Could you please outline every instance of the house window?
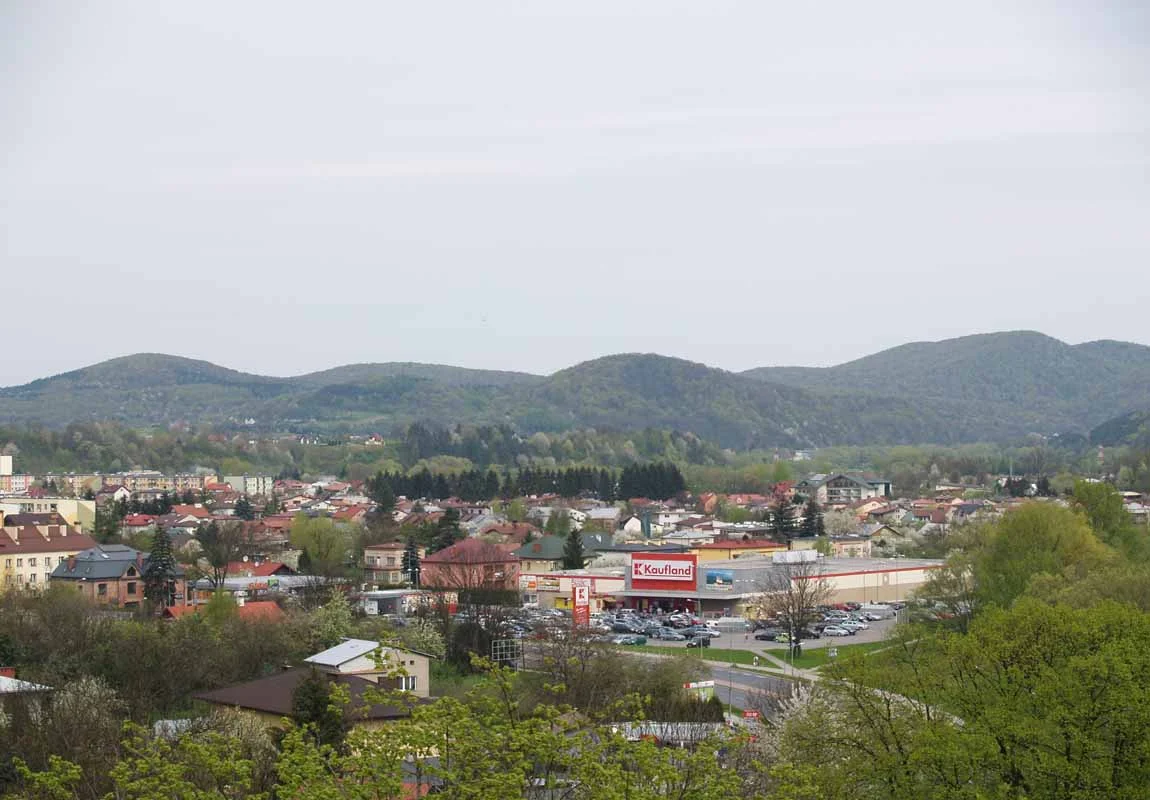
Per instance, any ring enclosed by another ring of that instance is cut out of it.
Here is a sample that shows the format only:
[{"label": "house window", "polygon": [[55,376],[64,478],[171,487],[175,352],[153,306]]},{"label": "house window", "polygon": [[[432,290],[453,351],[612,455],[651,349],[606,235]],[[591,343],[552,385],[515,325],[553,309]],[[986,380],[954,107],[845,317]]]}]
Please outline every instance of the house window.
[{"label": "house window", "polygon": [[51,563],[52,561],[51,557],[45,557],[44,562],[44,566],[47,567],[51,567]]},{"label": "house window", "polygon": [[37,574],[33,573],[29,575],[29,583],[33,584],[37,583]]},{"label": "house window", "polygon": [[395,566],[396,562],[396,558],[390,556],[388,557],[387,558],[387,565],[390,566]]},{"label": "house window", "polygon": [[127,592],[130,596],[136,594],[137,588],[137,582],[127,582]]},{"label": "house window", "polygon": [[18,568],[23,566],[23,559],[21,558],[17,558],[16,563],[16,565]]},{"label": "house window", "polygon": [[36,557],[31,557],[33,558],[29,558],[29,562],[28,566],[30,567],[34,567],[37,565],[36,562]]},{"label": "house window", "polygon": [[7,568],[11,568],[12,566],[12,560],[11,558],[7,558],[5,562],[5,567]]},{"label": "house window", "polygon": [[97,586],[97,595],[100,597],[107,597],[107,588],[108,588],[106,583],[99,583]]},{"label": "house window", "polygon": [[401,690],[410,691],[414,692],[417,688],[417,681],[416,676],[401,676],[400,680],[401,682]]}]

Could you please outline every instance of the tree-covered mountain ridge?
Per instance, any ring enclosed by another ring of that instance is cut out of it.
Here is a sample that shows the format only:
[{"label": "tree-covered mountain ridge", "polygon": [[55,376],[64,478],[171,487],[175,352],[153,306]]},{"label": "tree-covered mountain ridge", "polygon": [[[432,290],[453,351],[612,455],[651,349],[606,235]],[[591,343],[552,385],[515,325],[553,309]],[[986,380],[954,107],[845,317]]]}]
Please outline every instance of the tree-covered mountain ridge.
[{"label": "tree-covered mountain ridge", "polygon": [[1083,432],[1117,415],[1150,404],[1150,346],[1105,341],[1072,346],[1033,332],[1016,332],[904,345],[832,368],[765,368],[735,373],[676,358],[636,353],[607,356],[578,364],[548,376],[404,362],[349,365],[290,378],[255,375],[188,358],[159,354],[126,356],[0,391],[0,422],[62,426],[72,421],[111,420],[138,427],[177,422],[227,424],[252,422],[260,430],[331,432],[388,432],[407,422],[509,424],[526,433],[591,428],[618,430],[659,428],[689,431],[728,448],[803,447],[842,444],[951,443],[1013,439],[1030,433]]}]

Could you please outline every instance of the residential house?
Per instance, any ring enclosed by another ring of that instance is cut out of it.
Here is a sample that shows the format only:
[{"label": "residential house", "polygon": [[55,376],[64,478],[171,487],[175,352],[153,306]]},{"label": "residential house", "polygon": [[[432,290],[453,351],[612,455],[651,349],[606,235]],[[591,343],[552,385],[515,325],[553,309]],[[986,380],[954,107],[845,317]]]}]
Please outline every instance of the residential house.
[{"label": "residential house", "polygon": [[376,704],[368,693],[375,691],[408,693],[413,702],[425,702],[429,696],[429,656],[402,649],[385,647],[374,641],[350,639],[304,660],[304,665],[265,677],[224,688],[194,695],[194,699],[247,714],[270,726],[277,727],[293,714],[293,697],[298,686],[316,672],[330,683],[346,688],[350,700],[343,710],[347,721],[356,728],[375,729],[386,723],[409,716],[411,707],[406,703]]},{"label": "residential house", "polygon": [[[403,571],[403,554],[406,548],[406,543],[397,541],[370,545],[364,548],[363,560],[364,580],[368,584],[397,586],[407,582],[408,578]],[[425,547],[420,546],[416,549],[421,560],[425,554]]]},{"label": "residential house", "polygon": [[872,549],[871,539],[865,536],[848,535],[831,537],[832,555],[836,557],[857,558],[870,558]]},{"label": "residential house", "polygon": [[478,536],[492,538],[498,537],[503,543],[516,545],[520,545],[529,537],[537,537],[540,533],[539,529],[530,523],[526,522],[501,522],[488,524],[479,530]]},{"label": "residential house", "polygon": [[475,538],[469,538],[425,557],[421,564],[421,585],[425,587],[462,590],[473,589],[513,590],[518,586],[519,560],[512,554],[513,546],[496,544]]},{"label": "residential house", "polygon": [[5,514],[0,512],[0,563],[3,577],[3,587],[37,589],[45,587],[54,569],[69,558],[97,544],[92,538],[75,530],[57,514]]},{"label": "residential house", "polygon": [[[58,563],[51,575],[51,581],[66,585],[73,585],[90,600],[96,603],[121,608],[137,608],[144,600],[144,582],[149,556],[126,545],[106,544],[91,547]],[[188,605],[191,600],[183,567],[177,564],[169,586],[175,605]]]},{"label": "residential house", "polygon": [[294,575],[297,571],[288,565],[279,561],[244,560],[246,561],[229,562],[226,568],[226,577],[255,577],[264,578],[274,576]]},{"label": "residential house", "polygon": [[[547,535],[524,544],[512,552],[519,560],[520,572],[548,572],[561,568],[567,541],[566,537]],[[600,547],[612,544],[612,535],[601,533],[580,533],[587,563],[581,566],[586,567],[594,560]]]}]

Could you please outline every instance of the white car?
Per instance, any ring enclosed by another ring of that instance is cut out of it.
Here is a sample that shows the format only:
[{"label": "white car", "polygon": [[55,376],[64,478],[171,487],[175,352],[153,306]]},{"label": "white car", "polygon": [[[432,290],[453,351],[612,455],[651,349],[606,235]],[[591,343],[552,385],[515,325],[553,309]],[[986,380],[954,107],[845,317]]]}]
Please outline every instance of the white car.
[{"label": "white car", "polygon": [[853,620],[847,620],[838,623],[838,627],[844,628],[850,631],[866,630],[870,629],[870,625],[864,622]]},{"label": "white car", "polygon": [[822,634],[825,637],[841,637],[853,635],[853,632],[843,627],[837,626],[828,626],[823,629]]}]

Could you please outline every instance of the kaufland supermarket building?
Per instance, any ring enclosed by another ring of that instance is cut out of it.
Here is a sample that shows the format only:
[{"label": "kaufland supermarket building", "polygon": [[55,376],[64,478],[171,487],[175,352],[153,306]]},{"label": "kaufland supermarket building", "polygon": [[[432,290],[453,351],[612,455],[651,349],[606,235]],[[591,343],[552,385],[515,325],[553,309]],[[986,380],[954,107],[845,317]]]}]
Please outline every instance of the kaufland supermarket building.
[{"label": "kaufland supermarket building", "polygon": [[[633,553],[625,577],[625,587],[618,596],[619,606],[644,611],[689,611],[706,616],[744,616],[747,607],[770,581],[769,571],[788,569],[783,559],[803,551],[792,551],[764,557],[749,557],[726,561],[699,561],[694,553]],[[944,564],[941,560],[907,559],[831,558],[819,557],[805,574],[826,579],[830,586],[831,602],[888,602],[905,600],[925,582],[930,572]]]}]

